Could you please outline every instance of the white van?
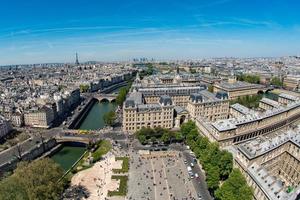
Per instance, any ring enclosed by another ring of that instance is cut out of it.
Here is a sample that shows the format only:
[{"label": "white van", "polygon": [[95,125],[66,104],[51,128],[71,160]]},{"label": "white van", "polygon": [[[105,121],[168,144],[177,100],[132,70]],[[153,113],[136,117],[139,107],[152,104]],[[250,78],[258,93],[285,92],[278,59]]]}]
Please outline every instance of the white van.
[{"label": "white van", "polygon": [[189,164],[191,165],[189,166],[194,167],[194,164],[192,163]]}]

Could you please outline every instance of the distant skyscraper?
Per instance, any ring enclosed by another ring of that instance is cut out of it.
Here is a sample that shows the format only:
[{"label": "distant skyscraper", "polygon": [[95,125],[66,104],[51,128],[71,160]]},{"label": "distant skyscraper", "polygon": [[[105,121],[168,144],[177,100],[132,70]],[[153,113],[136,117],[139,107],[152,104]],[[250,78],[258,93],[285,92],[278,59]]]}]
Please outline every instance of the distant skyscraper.
[{"label": "distant skyscraper", "polygon": [[78,65],[79,65],[78,56],[77,52],[76,55],[76,59],[75,64]]}]

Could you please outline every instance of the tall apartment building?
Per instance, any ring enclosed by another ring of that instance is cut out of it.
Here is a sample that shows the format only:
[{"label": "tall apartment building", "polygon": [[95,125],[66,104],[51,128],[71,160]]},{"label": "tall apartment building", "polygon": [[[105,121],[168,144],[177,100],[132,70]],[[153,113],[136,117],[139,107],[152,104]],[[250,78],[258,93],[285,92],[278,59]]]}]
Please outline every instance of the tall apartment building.
[{"label": "tall apartment building", "polygon": [[66,101],[66,104],[68,108],[72,108],[73,107],[80,102],[80,90],[81,89],[77,88],[76,89],[68,91],[65,92],[64,96],[63,96]]},{"label": "tall apartment building", "polygon": [[47,128],[51,127],[52,123],[54,119],[54,110],[46,106],[41,107],[43,108],[37,108],[39,109],[32,110],[27,113],[24,114],[24,118],[25,126],[38,127],[43,128]]},{"label": "tall apartment building", "polygon": [[0,114],[0,139],[6,136],[12,129],[11,123],[6,119],[2,116]]}]

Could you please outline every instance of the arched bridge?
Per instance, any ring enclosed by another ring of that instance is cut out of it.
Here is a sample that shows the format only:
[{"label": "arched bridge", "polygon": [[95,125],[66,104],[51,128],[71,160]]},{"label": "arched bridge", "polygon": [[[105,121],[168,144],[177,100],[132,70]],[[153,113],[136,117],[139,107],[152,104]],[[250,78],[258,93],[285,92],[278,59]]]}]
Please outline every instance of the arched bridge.
[{"label": "arched bridge", "polygon": [[57,142],[58,143],[73,142],[75,142],[87,144],[92,143],[93,139],[92,141],[90,138],[79,137],[71,136],[73,137],[69,136],[57,136],[59,137],[55,137],[55,139]]},{"label": "arched bridge", "polygon": [[267,93],[275,89],[274,88],[273,86],[268,86],[270,87],[265,87],[261,89],[258,90],[258,93]]},{"label": "arched bridge", "polygon": [[95,135],[88,134],[84,135],[79,135],[77,132],[76,134],[77,130],[74,130],[74,134],[73,132],[71,132],[68,130],[67,132],[63,132],[55,136],[55,140],[59,143],[70,142],[75,142],[87,144],[92,143],[94,143],[101,139],[99,138]]},{"label": "arched bridge", "polygon": [[81,135],[83,136],[77,135],[58,135],[54,137],[56,138],[55,139],[57,143],[74,142],[76,142],[86,144],[92,143],[98,140],[97,139],[97,138],[90,135],[85,135],[87,136]]},{"label": "arched bridge", "polygon": [[90,130],[89,131],[70,129],[63,130],[61,129],[52,129],[48,134],[49,137],[53,137],[58,142],[56,143],[75,142],[82,143],[84,144],[95,143],[103,139],[107,139],[107,134],[111,135],[112,134],[122,134],[122,131],[114,130],[110,129]]},{"label": "arched bridge", "polygon": [[103,101],[107,101],[112,102],[116,100],[117,94],[105,94],[102,93],[94,95],[94,99],[95,97],[99,102]]}]

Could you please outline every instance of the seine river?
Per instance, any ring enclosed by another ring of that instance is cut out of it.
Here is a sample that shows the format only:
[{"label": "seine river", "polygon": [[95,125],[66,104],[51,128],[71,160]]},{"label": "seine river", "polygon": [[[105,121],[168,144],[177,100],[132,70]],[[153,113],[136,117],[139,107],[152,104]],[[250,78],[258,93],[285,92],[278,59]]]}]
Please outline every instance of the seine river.
[{"label": "seine river", "polygon": [[91,109],[86,117],[81,124],[79,129],[82,130],[94,130],[103,128],[105,124],[103,118],[104,114],[110,111],[114,111],[116,108],[116,104],[107,102],[96,102]]},{"label": "seine river", "polygon": [[57,163],[66,171],[72,167],[72,166],[80,157],[85,151],[86,149],[85,147],[67,146],[63,146],[60,150],[50,157]]},{"label": "seine river", "polygon": [[[117,107],[115,103],[103,102],[96,102],[91,109],[88,114],[82,122],[79,129],[84,130],[95,130],[100,129],[104,127],[103,115],[106,113],[110,111],[114,111]],[[86,149],[85,147],[81,147],[64,145],[61,149],[51,156],[52,159],[56,162],[66,171],[72,167],[72,166],[80,157],[85,151]],[[122,87],[113,91],[112,93],[117,93]]]}]

